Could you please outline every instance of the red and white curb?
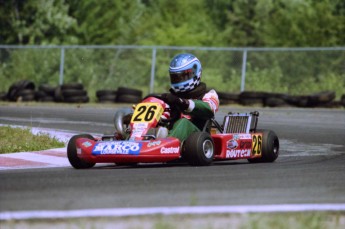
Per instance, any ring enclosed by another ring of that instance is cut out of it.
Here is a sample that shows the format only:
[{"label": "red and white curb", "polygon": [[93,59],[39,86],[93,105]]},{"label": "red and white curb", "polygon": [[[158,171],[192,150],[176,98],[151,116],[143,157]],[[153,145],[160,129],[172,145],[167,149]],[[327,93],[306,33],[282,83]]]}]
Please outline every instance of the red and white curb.
[{"label": "red and white curb", "polygon": [[[4,154],[0,154],[0,170],[24,169],[39,168],[64,167],[69,167],[71,166],[67,158],[67,151],[66,147],[62,148],[52,149],[30,152],[19,152]],[[71,137],[78,133],[74,133],[61,130],[57,130],[46,128],[41,128],[31,127],[30,129],[33,134],[47,134],[52,137],[53,137],[62,142],[66,145]],[[22,126],[11,126],[18,128],[29,128]]]},{"label": "red and white curb", "polygon": [[41,151],[33,152],[24,152],[5,154],[0,155],[0,170],[21,169],[39,168],[52,167],[69,167],[70,164],[67,158],[67,148],[59,148],[57,149],[53,149]]}]

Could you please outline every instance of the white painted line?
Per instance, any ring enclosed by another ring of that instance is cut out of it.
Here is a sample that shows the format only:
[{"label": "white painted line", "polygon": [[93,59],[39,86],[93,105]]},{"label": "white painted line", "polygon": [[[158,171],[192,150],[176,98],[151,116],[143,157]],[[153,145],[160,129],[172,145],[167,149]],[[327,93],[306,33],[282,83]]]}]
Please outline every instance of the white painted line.
[{"label": "white painted line", "polygon": [[345,204],[285,204],[281,205],[255,205],[233,206],[198,206],[188,207],[190,206],[182,207],[162,207],[140,208],[124,208],[102,209],[93,209],[71,210],[60,211],[52,210],[27,211],[5,212],[0,212],[0,220],[16,220],[39,219],[75,218],[92,217],[120,217],[137,216],[160,215],[170,215],[191,214],[195,215],[204,214],[223,214],[238,213],[242,214],[247,213],[257,213],[280,212],[295,212],[318,211],[345,211]]}]

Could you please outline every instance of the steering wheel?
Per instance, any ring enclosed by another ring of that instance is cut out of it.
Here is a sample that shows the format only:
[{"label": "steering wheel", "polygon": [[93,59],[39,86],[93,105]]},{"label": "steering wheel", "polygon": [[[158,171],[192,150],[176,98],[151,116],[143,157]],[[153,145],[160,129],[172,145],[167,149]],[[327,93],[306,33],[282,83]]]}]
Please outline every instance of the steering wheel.
[{"label": "steering wheel", "polygon": [[154,94],[155,95],[150,95],[146,96],[143,100],[149,97],[153,97],[163,101],[170,106],[170,118],[166,119],[160,119],[160,122],[165,123],[173,123],[180,119],[181,113],[182,113],[178,107],[174,104],[172,104],[166,101],[162,98],[162,96]]}]

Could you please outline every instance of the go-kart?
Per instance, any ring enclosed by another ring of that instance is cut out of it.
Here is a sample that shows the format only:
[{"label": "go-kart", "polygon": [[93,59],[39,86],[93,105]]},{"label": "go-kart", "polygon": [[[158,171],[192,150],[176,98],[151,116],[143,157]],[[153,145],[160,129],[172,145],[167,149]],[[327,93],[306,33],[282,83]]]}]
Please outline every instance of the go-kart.
[{"label": "go-kart", "polygon": [[[134,107],[134,111],[121,110],[115,113],[114,121],[115,127],[115,131],[114,135],[105,135],[99,138],[95,138],[88,134],[81,134],[73,136],[70,140],[67,147],[67,154],[70,164],[77,169],[84,169],[93,167],[97,163],[114,163],[117,165],[135,165],[139,163],[155,163],[159,162],[164,163],[175,161],[184,161],[193,166],[202,166],[209,165],[214,161],[245,159],[252,163],[263,162],[272,162],[277,159],[279,152],[279,140],[275,132],[268,130],[260,130],[256,128],[259,115],[257,111],[246,113],[229,113],[225,116],[222,124],[218,123],[214,117],[206,121],[203,129],[199,132],[192,133],[185,141],[181,142],[178,138],[168,136],[168,131],[171,126],[177,119],[181,117],[181,112],[172,104],[168,104],[159,96],[149,96]],[[171,117],[167,119],[161,118],[163,113],[168,110],[171,112]]]}]

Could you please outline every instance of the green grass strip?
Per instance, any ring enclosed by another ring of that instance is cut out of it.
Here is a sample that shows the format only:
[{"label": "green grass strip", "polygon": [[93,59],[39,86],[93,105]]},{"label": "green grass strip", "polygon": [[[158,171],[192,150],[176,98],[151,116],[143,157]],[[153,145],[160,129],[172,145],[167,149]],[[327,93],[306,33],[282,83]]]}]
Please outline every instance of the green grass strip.
[{"label": "green grass strip", "polygon": [[8,126],[0,126],[0,154],[19,152],[36,151],[44,150],[52,148],[60,148],[65,146],[65,144],[54,137],[44,133],[40,133],[36,135],[32,134],[31,129],[29,128],[15,128]]}]

